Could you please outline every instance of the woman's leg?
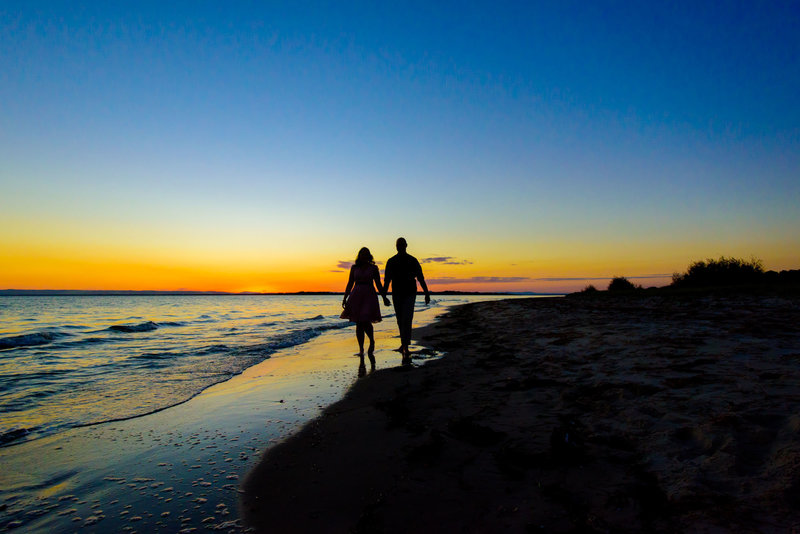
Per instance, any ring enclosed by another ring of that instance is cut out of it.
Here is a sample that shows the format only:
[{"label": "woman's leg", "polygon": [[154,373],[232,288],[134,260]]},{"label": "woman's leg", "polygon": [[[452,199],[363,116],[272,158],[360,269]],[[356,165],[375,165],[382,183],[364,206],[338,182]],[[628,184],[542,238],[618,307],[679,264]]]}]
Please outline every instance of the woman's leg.
[{"label": "woman's leg", "polygon": [[369,339],[369,349],[367,349],[367,354],[369,357],[369,363],[371,363],[374,370],[375,368],[375,336],[374,331],[372,327],[372,323],[367,323],[364,327],[364,331],[366,332]]},{"label": "woman's leg", "polygon": [[369,346],[368,353],[374,353],[374,334],[373,325],[370,323],[366,323],[364,326],[364,330],[369,340]]},{"label": "woman's leg", "polygon": [[359,347],[359,354],[363,356],[364,350],[364,323],[360,322],[356,324],[356,335]]}]

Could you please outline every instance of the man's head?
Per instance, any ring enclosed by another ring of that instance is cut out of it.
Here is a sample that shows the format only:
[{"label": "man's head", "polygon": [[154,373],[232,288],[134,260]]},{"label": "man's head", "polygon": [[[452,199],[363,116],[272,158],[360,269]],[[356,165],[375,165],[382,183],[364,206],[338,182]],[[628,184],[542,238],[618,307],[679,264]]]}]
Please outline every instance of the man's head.
[{"label": "man's head", "polygon": [[406,238],[400,237],[396,240],[396,248],[398,252],[405,252],[407,247],[407,243],[405,239]]}]

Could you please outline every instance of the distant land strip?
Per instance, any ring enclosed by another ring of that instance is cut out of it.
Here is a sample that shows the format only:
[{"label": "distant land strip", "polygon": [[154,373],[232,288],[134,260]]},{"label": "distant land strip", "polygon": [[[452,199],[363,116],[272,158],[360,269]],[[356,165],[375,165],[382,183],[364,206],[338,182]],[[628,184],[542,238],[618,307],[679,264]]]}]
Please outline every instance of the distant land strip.
[{"label": "distant land strip", "polygon": [[[215,296],[219,295],[232,296],[275,295],[342,295],[343,292],[309,291],[291,292],[233,292],[211,291],[169,291],[147,290],[48,290],[12,289],[4,289],[0,291],[0,296],[198,296]],[[529,296],[559,296],[565,293],[508,292],[473,292],[448,290],[450,291],[431,291],[431,295],[459,295],[514,296],[522,295]]]}]

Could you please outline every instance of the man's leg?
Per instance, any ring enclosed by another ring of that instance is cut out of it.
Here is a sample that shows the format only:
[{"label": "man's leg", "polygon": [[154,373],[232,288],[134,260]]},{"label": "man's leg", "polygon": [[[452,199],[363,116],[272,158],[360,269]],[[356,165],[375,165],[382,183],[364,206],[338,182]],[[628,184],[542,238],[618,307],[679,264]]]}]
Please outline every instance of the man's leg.
[{"label": "man's leg", "polygon": [[413,318],[415,301],[415,295],[410,295],[402,298],[402,313],[400,329],[401,340],[402,344],[405,348],[406,353],[408,352],[408,348],[410,344]]},{"label": "man's leg", "polygon": [[396,319],[401,340],[401,351],[405,355],[410,342],[411,332],[411,323],[413,318],[415,295],[393,295],[392,298]]},{"label": "man's leg", "polygon": [[401,296],[392,294],[392,300],[393,306],[395,313],[395,317],[398,327],[398,331],[400,335],[401,341],[401,351],[403,348],[403,332],[404,298]]}]

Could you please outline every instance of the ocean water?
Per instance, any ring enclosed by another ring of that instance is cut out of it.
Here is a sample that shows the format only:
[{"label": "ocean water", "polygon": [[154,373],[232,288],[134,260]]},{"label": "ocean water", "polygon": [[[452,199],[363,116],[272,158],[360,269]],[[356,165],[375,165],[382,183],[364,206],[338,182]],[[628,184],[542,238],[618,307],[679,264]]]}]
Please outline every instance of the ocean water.
[{"label": "ocean water", "polygon": [[[351,327],[350,322],[339,319],[341,295],[204,296],[0,296],[0,446],[10,446],[70,428],[140,416],[184,402],[211,385],[223,381],[287,347],[302,344],[328,331]],[[483,297],[436,297],[427,313],[439,313],[454,304],[487,299]],[[382,308],[385,320],[392,316],[390,308]],[[420,297],[418,307],[424,309]]]}]

